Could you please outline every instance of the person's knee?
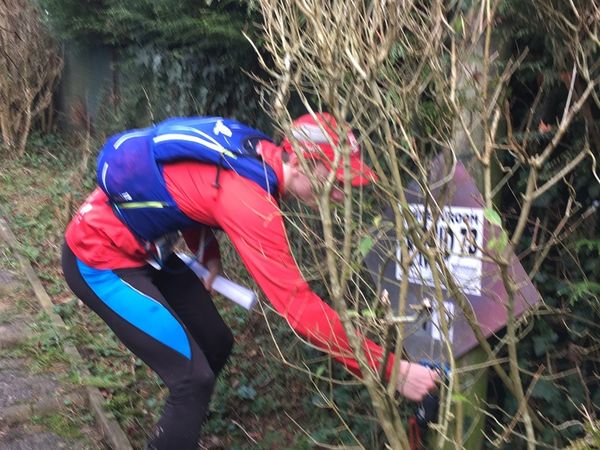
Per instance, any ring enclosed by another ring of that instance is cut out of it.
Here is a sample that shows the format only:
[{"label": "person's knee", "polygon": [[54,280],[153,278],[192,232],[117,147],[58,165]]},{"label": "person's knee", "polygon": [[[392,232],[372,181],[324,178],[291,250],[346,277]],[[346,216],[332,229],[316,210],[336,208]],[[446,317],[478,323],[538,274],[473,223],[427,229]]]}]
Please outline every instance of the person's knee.
[{"label": "person's knee", "polygon": [[207,402],[211,395],[215,385],[215,375],[210,367],[203,365],[203,367],[199,367],[192,371],[184,378],[170,388],[172,400],[179,402],[180,401],[186,402],[192,400],[194,401]]},{"label": "person's knee", "polygon": [[203,367],[203,370],[195,371],[190,378],[190,387],[192,395],[203,398],[210,397],[215,385],[216,380],[216,376],[211,368]]}]

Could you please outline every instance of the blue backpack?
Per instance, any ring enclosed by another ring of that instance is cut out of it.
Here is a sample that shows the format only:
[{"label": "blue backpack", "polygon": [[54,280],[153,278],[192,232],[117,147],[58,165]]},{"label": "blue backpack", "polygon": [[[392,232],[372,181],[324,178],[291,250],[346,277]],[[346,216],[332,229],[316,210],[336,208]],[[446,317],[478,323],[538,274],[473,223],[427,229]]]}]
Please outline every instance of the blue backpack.
[{"label": "blue backpack", "polygon": [[183,214],[167,190],[162,173],[162,164],[179,160],[191,159],[217,166],[215,186],[218,187],[220,169],[233,170],[242,176],[255,182],[271,195],[277,196],[277,178],[273,169],[261,160],[254,149],[259,140],[272,141],[266,134],[235,121],[218,117],[194,117],[169,119],[153,127],[127,131],[111,137],[103,147],[97,161],[97,183],[107,195],[116,214],[141,241],[152,242],[169,233],[199,224]]}]

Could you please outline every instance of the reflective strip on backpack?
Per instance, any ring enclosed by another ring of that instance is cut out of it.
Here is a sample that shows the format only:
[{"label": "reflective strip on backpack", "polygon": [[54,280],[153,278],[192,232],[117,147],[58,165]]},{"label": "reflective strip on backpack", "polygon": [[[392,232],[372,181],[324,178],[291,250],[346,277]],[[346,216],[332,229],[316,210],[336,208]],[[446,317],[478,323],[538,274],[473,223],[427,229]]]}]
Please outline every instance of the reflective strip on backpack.
[{"label": "reflective strip on backpack", "polygon": [[113,145],[113,146],[117,151],[119,148],[123,143],[131,138],[145,136],[149,134],[149,130],[145,130],[141,131],[133,132],[125,134],[118,139]]},{"label": "reflective strip on backpack", "polygon": [[237,159],[237,155],[230,151],[225,148],[220,144],[212,138],[204,133],[198,131],[198,133],[211,140],[210,141],[198,137],[182,134],[170,133],[157,136],[153,138],[154,143],[158,143],[170,141],[184,141],[196,143],[206,147],[212,150],[214,150],[231,158]]},{"label": "reflective strip on backpack", "polygon": [[169,207],[169,204],[165,202],[151,201],[145,202],[138,202],[120,203],[116,203],[116,206],[121,209],[126,209],[147,208],[162,208]]}]

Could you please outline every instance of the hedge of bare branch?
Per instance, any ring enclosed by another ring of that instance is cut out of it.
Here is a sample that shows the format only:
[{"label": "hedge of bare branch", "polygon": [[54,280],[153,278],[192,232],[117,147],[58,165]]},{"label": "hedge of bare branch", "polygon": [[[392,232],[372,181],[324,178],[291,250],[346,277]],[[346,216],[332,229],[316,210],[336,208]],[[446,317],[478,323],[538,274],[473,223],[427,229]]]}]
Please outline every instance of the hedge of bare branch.
[{"label": "hedge of bare branch", "polygon": [[[543,430],[542,415],[528,404],[532,390],[543,371],[527,381],[516,357],[520,326],[512,313],[518,287],[509,275],[511,249],[520,245],[525,227],[537,221],[530,213],[533,203],[581,164],[586,163],[600,184],[595,165],[599,149],[588,142],[561,165],[547,165],[575,119],[594,101],[598,106],[600,71],[598,62],[600,13],[593,2],[569,2],[555,7],[539,1],[540,19],[547,21],[548,28],[563,32],[568,94],[562,115],[552,129],[553,136],[539,152],[528,146],[528,135],[538,130],[533,122],[537,103],[532,104],[529,123],[524,128],[525,137],[515,136],[507,102],[509,81],[525,57],[526,51],[501,61],[502,50],[495,45],[493,32],[502,0],[484,0],[467,3],[440,1],[259,0],[263,15],[264,67],[271,77],[263,82],[270,95],[273,117],[284,134],[291,128],[290,98],[298,97],[308,112],[327,111],[359,132],[360,144],[379,174],[376,199],[392,208],[391,226],[397,236],[410,236],[417,248],[410,248],[400,239],[403,282],[398,302],[401,313],[406,302],[408,263],[420,251],[432,267],[437,302],[442,310],[446,286],[464,311],[485,355],[483,365],[491,367],[518,404],[517,414],[486,438],[496,447],[510,439],[522,439],[530,450],[538,444],[537,436]],[[511,233],[499,235],[497,245],[481,248],[484,257],[498,265],[508,297],[506,337],[494,347],[485,339],[458,284],[444,263],[443,249],[433,244],[435,230],[423,228],[411,213],[406,197],[407,182],[416,182],[438,215],[444,205],[435,205],[429,162],[440,155],[447,161],[447,181],[459,160],[473,163],[468,165],[483,194],[483,207],[494,212],[496,195],[518,171],[528,181],[517,206],[518,216]],[[332,175],[319,199],[319,217],[322,224],[322,247],[324,254],[321,277],[342,320],[364,375],[362,382],[370,394],[373,410],[391,449],[409,448],[407,431],[398,414],[395,397],[396,382],[386,383],[370,369],[361,351],[361,337],[367,330],[384,344],[390,335],[398,336],[393,350],[401,355],[404,327],[377,291],[356,291],[361,286],[358,248],[373,231],[373,223],[364,223],[365,194],[351,190],[349,178],[345,183],[346,199],[342,209],[333,207],[328,197],[335,181]],[[469,432],[464,415],[465,374],[479,370],[474,367],[460,367],[451,352],[448,360],[454,376],[443,391],[439,419],[434,427],[436,447],[461,448]],[[537,258],[532,275],[557,242],[551,239],[536,249]],[[338,165],[348,167],[350,146],[344,141],[337,147]],[[575,221],[572,200],[564,211],[565,221],[548,234],[557,237],[567,222]],[[471,399],[481,414],[491,416],[495,406]],[[366,304],[371,311],[387,310],[385,314],[362,315]],[[316,235],[304,229],[310,246],[315,246]],[[441,318],[441,333],[447,337],[448,327]],[[501,350],[508,354],[506,361],[496,357]]]},{"label": "hedge of bare branch", "polygon": [[1,0],[0,5],[0,131],[4,145],[12,153],[23,155],[34,120],[50,105],[53,93],[63,66],[63,61],[56,42],[43,24],[38,10],[29,0]]}]

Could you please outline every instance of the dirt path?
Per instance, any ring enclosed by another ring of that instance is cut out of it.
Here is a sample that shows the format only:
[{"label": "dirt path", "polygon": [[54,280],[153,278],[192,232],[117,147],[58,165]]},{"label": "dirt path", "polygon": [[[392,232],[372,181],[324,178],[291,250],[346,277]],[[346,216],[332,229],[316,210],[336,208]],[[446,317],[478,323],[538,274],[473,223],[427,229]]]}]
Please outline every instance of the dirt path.
[{"label": "dirt path", "polygon": [[49,321],[36,307],[32,290],[17,272],[0,268],[0,449],[98,449],[105,448],[95,427],[93,417],[87,409],[84,390],[70,381],[70,365],[61,348],[59,340]]},{"label": "dirt path", "polygon": [[103,399],[96,388],[85,386],[79,381],[86,376],[87,372],[76,349],[65,338],[64,324],[58,315],[54,313],[51,302],[27,260],[15,252],[14,237],[0,216],[0,450],[101,449],[131,450],[130,444],[112,416],[103,409]]}]

